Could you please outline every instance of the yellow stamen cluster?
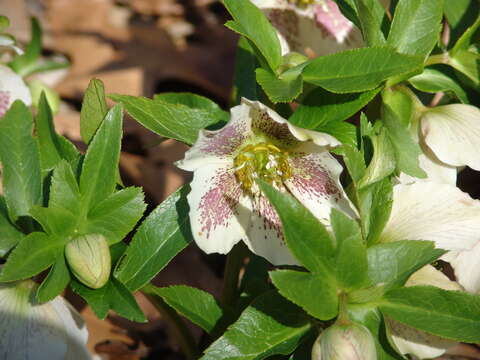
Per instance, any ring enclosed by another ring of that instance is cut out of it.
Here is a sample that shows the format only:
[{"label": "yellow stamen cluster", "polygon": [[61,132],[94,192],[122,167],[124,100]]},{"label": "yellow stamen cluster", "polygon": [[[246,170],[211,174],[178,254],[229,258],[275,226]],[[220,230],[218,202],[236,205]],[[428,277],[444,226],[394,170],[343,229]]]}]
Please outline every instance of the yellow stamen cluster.
[{"label": "yellow stamen cluster", "polygon": [[234,160],[234,167],[236,178],[245,190],[251,193],[257,193],[257,188],[256,179],[260,179],[272,185],[279,186],[287,179],[291,177],[291,170],[288,161],[288,153],[283,151],[273,144],[263,142],[254,145],[250,144],[243,148]]}]

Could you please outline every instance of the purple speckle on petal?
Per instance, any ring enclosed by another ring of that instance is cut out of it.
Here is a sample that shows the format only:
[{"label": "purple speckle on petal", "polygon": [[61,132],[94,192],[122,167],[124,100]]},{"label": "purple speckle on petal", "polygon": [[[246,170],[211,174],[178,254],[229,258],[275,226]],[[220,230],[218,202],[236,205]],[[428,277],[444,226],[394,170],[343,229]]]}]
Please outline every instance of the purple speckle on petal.
[{"label": "purple speckle on petal", "polygon": [[261,132],[288,145],[294,145],[298,143],[298,141],[291,133],[286,123],[282,124],[277,122],[271,118],[267,111],[256,108],[252,108],[251,112],[252,122],[252,128],[257,131]]},{"label": "purple speckle on petal", "polygon": [[9,107],[11,97],[10,92],[2,90],[0,90],[0,117],[1,117],[5,114]]},{"label": "purple speckle on petal", "polygon": [[221,129],[217,131],[205,131],[202,147],[202,151],[219,156],[229,155],[239,147],[246,139],[248,130],[246,122],[231,122]]},{"label": "purple speckle on petal", "polygon": [[353,28],[353,24],[347,19],[343,15],[340,11],[337,4],[332,0],[324,0],[319,4],[315,6],[315,18],[318,25],[324,30],[327,35],[335,38],[339,43],[343,43],[345,39]]},{"label": "purple speckle on petal", "polygon": [[262,221],[259,225],[264,228],[257,229],[264,232],[265,236],[265,240],[269,240],[266,238],[267,230],[273,230],[277,235],[280,239],[284,240],[284,236],[282,230],[281,221],[276,211],[266,197],[262,195],[257,196],[252,200],[254,201],[253,210],[255,213]]},{"label": "purple speckle on petal", "polygon": [[209,238],[212,232],[218,227],[227,227],[229,222],[232,217],[237,215],[237,208],[242,191],[240,186],[237,182],[234,175],[224,170],[218,170],[216,174],[211,179],[210,177],[204,186],[211,188],[202,197],[200,201],[199,207],[202,225],[201,231],[206,233],[206,237]]}]

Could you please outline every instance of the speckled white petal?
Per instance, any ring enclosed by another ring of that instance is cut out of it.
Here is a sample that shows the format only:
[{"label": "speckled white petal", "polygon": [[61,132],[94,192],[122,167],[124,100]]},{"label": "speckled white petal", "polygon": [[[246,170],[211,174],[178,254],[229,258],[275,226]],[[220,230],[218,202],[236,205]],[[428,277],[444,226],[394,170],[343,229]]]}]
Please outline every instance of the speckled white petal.
[{"label": "speckled white petal", "polygon": [[407,185],[401,184],[394,185],[393,204],[390,218],[381,236],[383,242],[402,240],[423,240],[434,241],[437,248],[448,250],[460,250],[471,249],[480,239],[480,201],[474,200],[467,194],[452,185],[429,182],[420,182]]},{"label": "speckled white petal", "polygon": [[0,34],[0,51],[4,49],[11,50],[12,50],[19,55],[23,55],[23,50],[18,47],[15,45],[16,43],[13,37],[4,34]]},{"label": "speckled white petal", "polygon": [[258,255],[263,257],[275,265],[299,265],[295,259],[286,245],[282,231],[282,227],[280,219],[275,210],[266,197],[261,194],[252,199],[253,209],[248,230],[248,240],[245,242],[251,251]]},{"label": "speckled white petal", "polygon": [[86,347],[88,334],[84,322],[78,314],[63,298],[59,297],[50,302],[41,305],[32,303],[36,285],[29,280],[21,283],[0,285],[0,358],[11,360],[86,360],[92,358]]},{"label": "speckled white petal", "polygon": [[8,67],[0,64],[0,117],[2,117],[12,104],[16,100],[20,100],[24,102],[27,106],[30,106],[32,102],[30,92],[28,88],[21,77],[19,76]]},{"label": "speckled white petal", "polygon": [[473,293],[480,293],[480,241],[470,250],[454,252],[450,252],[444,259],[450,263],[454,270],[457,281],[464,287],[466,291]]},{"label": "speckled white petal", "polygon": [[466,165],[476,170],[480,170],[480,158],[479,154],[480,144],[480,109],[472,105],[460,104],[451,104],[430,109],[424,113],[421,119],[421,130],[424,142],[433,151],[440,161],[453,166],[462,166]]},{"label": "speckled white petal", "polygon": [[237,182],[232,168],[233,163],[225,165],[207,164],[195,170],[191,187],[191,191],[187,198],[190,208],[189,215],[193,237],[200,248],[207,253],[216,253],[227,254],[239,240],[245,239],[251,211],[251,207],[248,197],[244,196],[243,191]]},{"label": "speckled white petal", "polygon": [[[411,354],[420,359],[428,359],[440,356],[449,348],[458,344],[457,342],[441,338],[421,331],[400,323],[392,319],[387,319],[387,323],[391,332],[392,339],[399,351],[403,354]],[[427,265],[416,272],[408,279],[406,286],[425,285],[429,285],[441,288],[447,290],[459,291],[463,290],[459,284],[451,280],[440,271],[436,269],[431,265]]]},{"label": "speckled white petal", "polygon": [[289,191],[324,224],[328,226],[331,209],[334,207],[355,218],[357,213],[353,210],[353,206],[348,199],[339,181],[339,177],[343,169],[336,159],[327,151],[322,148],[311,143],[306,143],[296,149],[297,153],[292,153],[289,160],[292,176],[283,182]]},{"label": "speckled white petal", "polygon": [[199,136],[195,144],[186,152],[183,160],[176,162],[176,166],[184,170],[193,171],[206,164],[225,164],[230,162],[236,152],[249,137],[253,135],[251,131],[251,120],[250,107],[245,105],[239,105],[231,109],[231,120],[222,128],[215,131],[204,130],[200,131]]},{"label": "speckled white petal", "polygon": [[419,157],[419,164],[422,169],[426,172],[428,178],[421,179],[402,173],[401,172],[398,178],[400,183],[405,184],[410,184],[416,182],[424,182],[424,181],[441,183],[445,184],[449,184],[455,186],[457,177],[457,168],[449,165],[443,164],[437,160],[422,153]]},{"label": "speckled white petal", "polygon": [[290,131],[297,139],[301,141],[305,141],[312,140],[315,144],[319,146],[332,148],[333,147],[340,146],[341,142],[339,141],[333,136],[329,134],[301,128],[294,125],[288,123],[288,127]]}]

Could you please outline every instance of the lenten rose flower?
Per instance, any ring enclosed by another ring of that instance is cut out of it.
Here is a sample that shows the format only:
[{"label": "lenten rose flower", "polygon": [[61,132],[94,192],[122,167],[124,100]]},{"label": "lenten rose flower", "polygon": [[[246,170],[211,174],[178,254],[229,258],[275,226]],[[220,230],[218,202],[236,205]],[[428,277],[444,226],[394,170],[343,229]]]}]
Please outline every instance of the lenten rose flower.
[{"label": "lenten rose flower", "polygon": [[30,106],[32,101],[31,99],[30,92],[28,88],[21,77],[14,72],[8,67],[0,64],[0,118],[4,115],[14,101],[18,99],[24,102],[28,106]]},{"label": "lenten rose flower", "polygon": [[281,190],[291,193],[321,221],[328,226],[330,210],[334,207],[355,217],[348,200],[339,182],[342,166],[328,153],[324,144],[338,145],[338,141],[329,135],[297,128],[261,103],[242,99],[241,105],[231,108],[231,121],[218,131],[202,131],[197,141],[177,165],[182,169],[195,172],[191,185],[192,190],[188,197],[192,230],[196,244],[207,253],[228,253],[234,245],[241,240],[255,253],[264,257],[274,264],[294,264],[295,260],[284,243],[279,217],[265,196],[260,191],[255,179],[261,179]]},{"label": "lenten rose flower", "polygon": [[361,33],[351,22],[342,15],[336,3],[332,0],[251,0],[254,4],[262,10],[275,28],[281,44],[283,55],[293,51],[310,56],[321,56],[356,47],[360,47],[363,43]]},{"label": "lenten rose flower", "polygon": [[88,335],[86,327],[80,316],[70,304],[60,297],[44,304],[36,304],[34,297],[37,285],[31,280],[6,284],[0,284],[0,358],[11,360],[87,360],[92,358],[86,347]]}]

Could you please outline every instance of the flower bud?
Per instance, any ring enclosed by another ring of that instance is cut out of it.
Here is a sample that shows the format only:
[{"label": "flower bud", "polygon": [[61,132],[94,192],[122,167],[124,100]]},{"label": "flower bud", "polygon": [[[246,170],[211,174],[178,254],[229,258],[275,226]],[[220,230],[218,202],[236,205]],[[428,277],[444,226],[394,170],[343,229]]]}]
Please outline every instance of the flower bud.
[{"label": "flower bud", "polygon": [[89,287],[96,289],[105,285],[109,278],[111,267],[111,258],[108,244],[104,236],[100,234],[90,234],[75,238],[66,245],[65,252],[66,258],[71,270],[78,280]]},{"label": "flower bud", "polygon": [[334,325],[322,332],[315,342],[312,349],[312,360],[376,360],[377,358],[374,340],[368,329],[362,325],[352,323],[345,325]]}]

